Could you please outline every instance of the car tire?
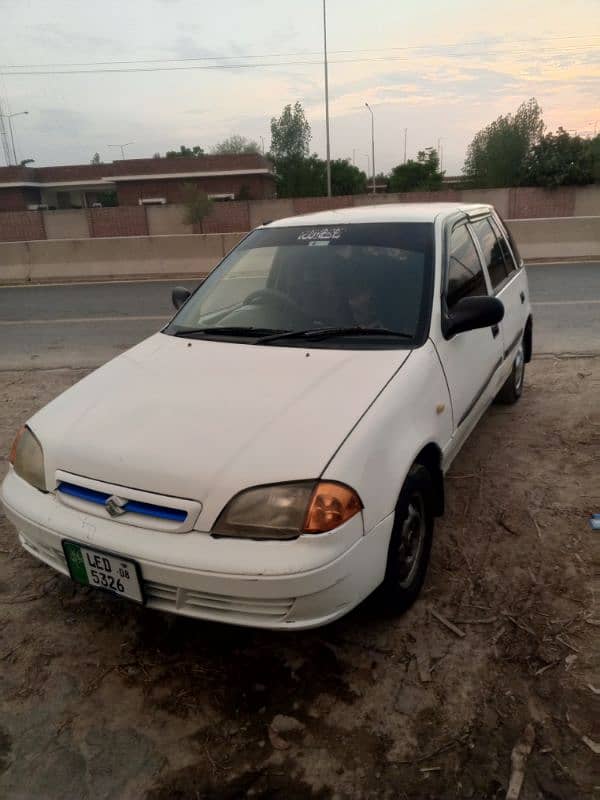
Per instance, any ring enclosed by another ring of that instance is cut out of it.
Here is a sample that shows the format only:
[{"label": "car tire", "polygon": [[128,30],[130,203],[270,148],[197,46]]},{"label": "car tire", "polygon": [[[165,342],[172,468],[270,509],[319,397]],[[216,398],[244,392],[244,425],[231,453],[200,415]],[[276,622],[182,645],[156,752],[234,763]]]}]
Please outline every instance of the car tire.
[{"label": "car tire", "polygon": [[524,342],[521,341],[513,362],[511,373],[498,393],[496,397],[496,401],[501,404],[510,405],[516,403],[521,397],[523,390],[525,367],[525,353]]},{"label": "car tire", "polygon": [[433,484],[429,473],[425,467],[417,464],[413,466],[405,482],[396,505],[394,522],[389,545],[384,579],[378,590],[378,598],[382,610],[387,614],[398,615],[407,610],[417,598],[420,592],[425,578],[430,556],[433,532]]}]

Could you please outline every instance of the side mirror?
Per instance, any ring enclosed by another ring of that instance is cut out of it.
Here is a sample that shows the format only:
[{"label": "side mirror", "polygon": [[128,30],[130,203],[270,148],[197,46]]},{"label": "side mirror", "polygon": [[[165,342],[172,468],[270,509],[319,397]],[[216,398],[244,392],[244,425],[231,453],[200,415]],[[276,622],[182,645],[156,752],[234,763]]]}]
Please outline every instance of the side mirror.
[{"label": "side mirror", "polygon": [[465,297],[458,301],[447,315],[444,326],[444,333],[447,339],[459,333],[496,325],[504,318],[504,305],[498,298],[486,296],[479,297]]},{"label": "side mirror", "polygon": [[172,291],[172,303],[176,310],[177,310],[187,301],[191,294],[189,290],[183,287],[177,286]]}]

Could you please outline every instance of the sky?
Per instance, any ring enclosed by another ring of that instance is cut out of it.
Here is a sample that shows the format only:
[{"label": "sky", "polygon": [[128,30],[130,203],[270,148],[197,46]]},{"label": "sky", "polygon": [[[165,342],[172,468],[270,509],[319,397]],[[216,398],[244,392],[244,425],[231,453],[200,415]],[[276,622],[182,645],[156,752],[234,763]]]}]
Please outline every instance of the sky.
[{"label": "sky", "polygon": [[[206,151],[231,134],[240,134],[270,146],[270,119],[280,114],[285,104],[301,101],[312,129],[311,151],[325,156],[325,126],[322,0],[230,0],[226,3],[203,0],[105,0],[93,4],[84,0],[0,0],[0,100],[4,113],[29,112],[12,120],[18,159],[33,158],[36,165],[88,163],[97,151],[105,162],[120,157],[120,150],[109,145],[132,142],[125,150],[129,158],[142,158],[183,145],[201,145]],[[478,130],[533,96],[541,103],[547,128],[563,127],[587,135],[600,127],[600,0],[327,0],[331,149],[332,158],[349,158],[367,172],[371,143],[371,119],[364,102],[371,104],[375,120],[375,168],[386,172],[403,160],[405,128],[409,159],[424,147],[441,145],[446,174],[459,174],[467,147]]]}]

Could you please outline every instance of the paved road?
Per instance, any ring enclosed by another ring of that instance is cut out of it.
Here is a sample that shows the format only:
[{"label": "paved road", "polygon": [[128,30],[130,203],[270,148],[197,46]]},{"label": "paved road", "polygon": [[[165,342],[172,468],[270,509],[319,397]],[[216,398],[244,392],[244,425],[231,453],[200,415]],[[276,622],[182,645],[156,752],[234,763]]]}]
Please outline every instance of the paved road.
[{"label": "paved road", "polygon": [[[143,281],[145,282],[9,287],[0,288],[0,370],[29,368],[80,367],[97,366],[158,329],[172,313],[170,294],[174,281]],[[535,317],[535,353],[583,353],[600,352],[600,262],[529,266],[528,271]],[[182,284],[193,289],[194,282]]]}]

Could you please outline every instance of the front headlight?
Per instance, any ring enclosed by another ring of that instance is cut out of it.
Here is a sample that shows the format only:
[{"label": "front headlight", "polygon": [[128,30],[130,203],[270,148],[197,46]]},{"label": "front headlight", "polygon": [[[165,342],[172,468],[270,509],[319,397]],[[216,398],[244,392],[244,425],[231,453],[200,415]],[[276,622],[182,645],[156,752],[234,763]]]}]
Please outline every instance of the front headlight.
[{"label": "front headlight", "polygon": [[286,484],[279,484],[248,489],[235,496],[223,510],[212,529],[212,533],[216,535],[256,539],[293,539],[304,533],[324,533],[339,526],[361,511],[362,504],[356,492],[345,485],[327,481],[304,481]]},{"label": "front headlight", "polygon": [[28,427],[23,427],[18,432],[11,449],[9,459],[17,474],[24,480],[41,491],[47,492],[45,479],[44,460],[42,448],[38,440]]}]

